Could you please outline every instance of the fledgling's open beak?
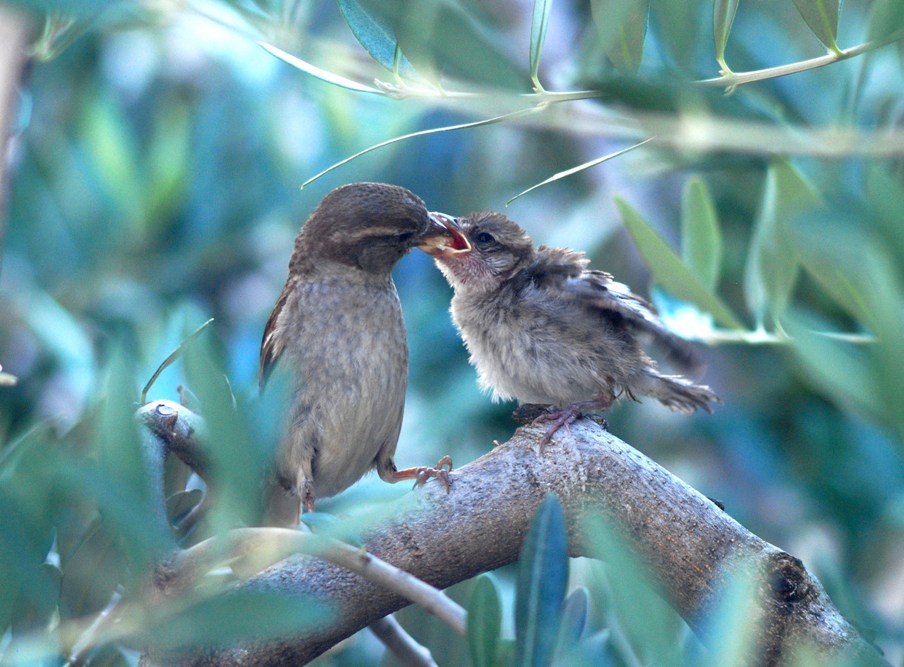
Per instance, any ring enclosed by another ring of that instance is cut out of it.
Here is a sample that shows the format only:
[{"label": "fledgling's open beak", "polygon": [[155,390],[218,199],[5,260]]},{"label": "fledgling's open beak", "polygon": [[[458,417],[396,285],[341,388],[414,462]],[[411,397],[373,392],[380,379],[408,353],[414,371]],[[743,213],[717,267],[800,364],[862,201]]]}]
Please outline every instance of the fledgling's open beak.
[{"label": "fledgling's open beak", "polygon": [[421,238],[419,243],[416,247],[426,253],[436,257],[449,257],[470,252],[472,247],[458,225],[457,219],[444,213],[430,212],[429,214],[432,224],[431,229]]}]

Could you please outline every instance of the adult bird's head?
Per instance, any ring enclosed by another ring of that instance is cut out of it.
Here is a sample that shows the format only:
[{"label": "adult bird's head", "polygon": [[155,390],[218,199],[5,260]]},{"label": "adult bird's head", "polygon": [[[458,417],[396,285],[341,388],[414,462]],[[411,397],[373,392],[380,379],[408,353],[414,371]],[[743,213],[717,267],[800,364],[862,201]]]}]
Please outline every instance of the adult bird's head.
[{"label": "adult bird's head", "polygon": [[475,213],[458,219],[458,232],[464,239],[457,244],[458,248],[455,252],[433,253],[438,266],[456,291],[491,291],[529,265],[536,255],[530,238],[523,229],[500,213]]},{"label": "adult bird's head", "polygon": [[441,221],[428,211],[423,201],[411,191],[399,186],[380,183],[353,183],[336,189],[328,194],[308,219],[297,239],[290,269],[301,269],[309,263],[326,260],[374,274],[388,274],[400,258],[414,247],[434,239],[452,239],[446,221]]}]

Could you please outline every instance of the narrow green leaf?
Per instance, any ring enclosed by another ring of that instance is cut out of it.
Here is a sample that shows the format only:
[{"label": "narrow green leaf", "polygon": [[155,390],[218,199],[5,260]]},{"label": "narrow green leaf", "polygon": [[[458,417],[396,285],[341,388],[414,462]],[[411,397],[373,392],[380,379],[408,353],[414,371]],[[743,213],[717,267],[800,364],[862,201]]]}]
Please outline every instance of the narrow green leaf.
[{"label": "narrow green leaf", "polygon": [[122,230],[134,231],[138,229],[145,215],[143,208],[144,199],[143,180],[138,168],[141,163],[135,135],[130,128],[125,110],[121,103],[108,95],[101,93],[89,97],[84,112],[81,130],[84,138],[83,149],[89,157],[91,165],[96,174],[104,195],[116,208]]},{"label": "narrow green leaf", "polygon": [[592,0],[591,5],[592,15],[598,30],[598,35],[602,49],[613,64],[621,71],[628,73],[636,73],[641,61],[649,14],[650,0]]},{"label": "narrow green leaf", "polygon": [[332,615],[331,610],[324,602],[292,594],[262,590],[241,589],[229,593],[201,599],[188,608],[167,615],[165,607],[158,617],[142,627],[140,642],[163,649],[183,649],[200,646],[207,648],[222,648],[241,642],[259,641],[303,634],[315,626],[324,624]]},{"label": "narrow green leaf", "polygon": [[198,337],[214,320],[214,318],[210,318],[180,343],[178,347],[170,353],[158,367],[145,385],[140,395],[140,402],[143,406],[147,401],[147,394],[150,389],[161,373],[181,356],[188,345]]},{"label": "narrow green leaf", "polygon": [[701,25],[705,25],[703,21],[703,12],[709,9],[707,3],[689,2],[685,0],[659,0],[651,4],[651,19],[657,39],[661,40],[663,49],[680,68],[686,71],[695,71],[703,46],[701,42]]},{"label": "narrow green leaf", "polygon": [[334,164],[308,179],[301,185],[301,189],[330,172],[357,158],[370,152],[394,143],[421,136],[450,131],[478,127],[498,123],[510,119],[537,112],[538,107],[530,107],[479,121],[418,131],[390,139],[369,147]]},{"label": "narrow green leaf", "polygon": [[794,0],[795,5],[809,27],[820,41],[829,49],[836,53],[840,52],[836,43],[841,0]]},{"label": "narrow green leaf", "polygon": [[876,332],[879,342],[873,353],[873,369],[880,395],[886,399],[881,402],[883,420],[894,429],[900,439],[904,442],[904,416],[897,402],[887,398],[904,396],[904,375],[901,371],[901,365],[904,358],[904,283],[900,271],[900,262],[895,261],[885,247],[874,245],[863,259],[866,279],[874,287],[870,295],[876,319]]},{"label": "narrow green leaf", "polygon": [[158,223],[169,222],[169,217],[182,203],[182,195],[187,189],[190,178],[190,165],[193,158],[191,153],[192,141],[191,133],[193,120],[187,103],[182,100],[170,99],[157,114],[147,152],[145,185],[146,193],[144,197],[148,220]]},{"label": "narrow green leaf", "polygon": [[468,606],[467,635],[471,659],[475,667],[495,667],[499,646],[502,617],[502,613],[498,583],[492,573],[484,573],[477,577]]},{"label": "narrow green leaf", "polygon": [[870,40],[880,41],[890,37],[899,30],[904,30],[904,4],[899,0],[875,0],[871,3],[868,34]]},{"label": "narrow green leaf", "polygon": [[858,412],[876,415],[882,414],[884,398],[871,372],[868,351],[863,347],[832,339],[815,332],[828,330],[827,323],[809,315],[789,311],[781,322],[794,341],[793,350],[805,374],[817,389],[831,397],[836,404],[846,411],[852,408]]},{"label": "narrow green leaf", "polygon": [[744,279],[744,291],[748,306],[754,316],[758,329],[764,326],[767,313],[777,320],[786,308],[798,274],[798,260],[789,236],[789,226],[797,216],[818,205],[819,201],[814,189],[804,177],[789,163],[783,160],[776,160],[769,168],[754,229],[751,247],[748,253]]},{"label": "narrow green leaf", "polygon": [[557,498],[550,493],[543,501],[536,512],[522,548],[519,564],[516,599],[516,658],[514,664],[520,667],[532,666],[541,667],[547,665],[551,661],[558,632],[561,607],[566,592],[568,573],[567,538],[564,514]]},{"label": "narrow green leaf", "polygon": [[211,517],[215,526],[234,526],[237,522],[251,524],[259,518],[261,495],[258,481],[264,477],[266,467],[270,464],[272,443],[262,442],[252,434],[251,412],[255,409],[246,403],[250,398],[243,393],[241,406],[236,406],[236,400],[225,378],[224,359],[215,353],[210,337],[204,335],[185,348],[183,356],[188,385],[196,395],[204,412],[205,422],[209,428],[208,441],[218,446],[210,448],[212,477],[217,480],[217,498]]},{"label": "narrow green leaf", "polygon": [[864,272],[859,269],[867,251],[862,234],[852,229],[820,219],[804,220],[794,226],[790,238],[804,268],[816,281],[849,315],[874,332],[876,328],[875,314],[872,310],[869,295],[873,288],[865,280]]},{"label": "narrow green leaf", "polygon": [[616,204],[638,250],[653,274],[656,281],[675,296],[693,304],[702,310],[711,313],[722,325],[735,329],[742,329],[743,325],[730,309],[695,276],[661,237],[638,212],[622,199],[616,197]]},{"label": "narrow green leaf", "polygon": [[542,49],[546,34],[547,25],[552,4],[552,0],[534,0],[531,29],[530,58],[530,72],[535,92],[543,92],[543,87],[539,81],[538,74]]},{"label": "narrow green leaf", "polygon": [[406,77],[412,77],[416,75],[415,69],[405,56],[401,52],[394,31],[385,18],[367,9],[357,0],[337,0],[340,10],[356,39],[376,61],[388,70]]},{"label": "narrow green leaf", "polygon": [[745,660],[756,651],[756,634],[762,614],[761,608],[757,603],[756,592],[757,576],[753,568],[739,564],[726,574],[727,582],[716,593],[715,599],[712,603],[714,613],[707,615],[707,625],[706,636],[710,638],[712,650],[703,667],[718,667],[724,665],[737,665],[744,664]]},{"label": "narrow green leaf", "polygon": [[602,513],[589,513],[582,518],[581,533],[590,549],[590,555],[601,560],[599,564],[591,567],[589,581],[594,599],[604,601],[605,606],[601,611],[609,627],[618,635],[615,640],[628,654],[627,664],[668,666],[685,664],[680,657],[681,650],[677,638],[683,623],[666,601],[663,592],[653,579],[645,558],[640,555],[631,540],[616,524],[607,522]]},{"label": "narrow green leaf", "polygon": [[584,163],[575,167],[559,172],[539,183],[523,191],[506,201],[506,206],[522,196],[538,188],[597,165],[631,151],[653,140],[656,137],[651,137],[647,139],[624,149]]},{"label": "narrow green leaf", "polygon": [[342,76],[322,69],[282,50],[272,45],[262,42],[257,42],[261,47],[272,55],[294,67],[328,83],[354,91],[372,93],[384,95],[383,91],[354,81]]},{"label": "narrow green leaf", "polygon": [[585,587],[581,587],[574,590],[568,596],[563,604],[559,634],[557,644],[559,652],[571,649],[579,642],[587,625],[590,603],[589,590]]},{"label": "narrow green leaf", "polygon": [[442,75],[508,90],[523,90],[528,71],[513,62],[503,45],[506,40],[504,35],[486,19],[487,14],[476,5],[446,0],[397,0],[393,3],[382,0],[359,0],[362,4],[371,8],[371,13],[380,13],[392,27],[401,48],[420,74],[433,81]]},{"label": "narrow green leaf", "polygon": [[866,199],[873,212],[876,225],[882,232],[885,240],[894,250],[897,257],[904,263],[904,236],[901,232],[901,213],[904,209],[904,185],[899,178],[895,178],[881,165],[872,161],[867,167],[865,182]]},{"label": "narrow green leaf", "polygon": [[731,32],[733,22],[738,8],[739,0],[715,0],[714,5],[713,23],[714,45],[715,57],[724,74],[732,73],[725,60],[725,51],[728,39]]},{"label": "narrow green leaf", "polygon": [[[83,461],[73,461],[60,469],[57,483],[63,493],[88,495],[104,513],[103,529],[125,558],[124,564],[134,578],[131,582],[119,582],[132,585],[157,557],[174,547],[172,536],[160,512],[163,506],[162,491],[162,452],[157,448],[152,451],[144,446],[134,418],[134,403],[137,393],[129,359],[124,352],[114,349],[105,373],[104,399],[99,406],[93,456]],[[63,570],[69,578],[71,565],[63,563]],[[96,560],[88,576],[96,577]]]},{"label": "narrow green leaf", "polygon": [[722,263],[723,247],[721,231],[714,204],[704,181],[698,178],[687,181],[682,202],[682,254],[684,262],[710,292],[714,292],[718,281]]}]

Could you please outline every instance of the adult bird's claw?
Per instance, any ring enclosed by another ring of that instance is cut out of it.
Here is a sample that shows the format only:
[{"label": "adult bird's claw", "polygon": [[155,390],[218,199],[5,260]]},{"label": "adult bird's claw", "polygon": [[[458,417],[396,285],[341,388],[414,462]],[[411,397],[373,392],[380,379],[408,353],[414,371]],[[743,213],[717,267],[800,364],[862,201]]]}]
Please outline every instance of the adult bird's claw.
[{"label": "adult bird's claw", "polygon": [[415,479],[415,487],[425,484],[429,479],[433,478],[442,482],[447,492],[451,490],[451,480],[450,473],[453,468],[452,458],[446,454],[438,462],[435,467],[422,466],[396,471],[392,474],[392,481],[400,481],[408,479]]},{"label": "adult bird's claw", "polygon": [[450,456],[444,455],[437,463],[435,467],[420,467],[416,469],[415,478],[415,487],[425,484],[429,479],[434,478],[442,482],[445,487],[447,494],[451,489],[451,482],[450,473],[454,467]]}]

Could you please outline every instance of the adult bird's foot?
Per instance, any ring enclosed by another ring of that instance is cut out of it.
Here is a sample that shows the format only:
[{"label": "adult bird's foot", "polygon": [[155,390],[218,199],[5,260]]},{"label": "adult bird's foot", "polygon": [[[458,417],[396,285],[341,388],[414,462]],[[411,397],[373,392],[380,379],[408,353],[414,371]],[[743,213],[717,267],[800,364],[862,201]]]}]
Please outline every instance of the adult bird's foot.
[{"label": "adult bird's foot", "polygon": [[453,463],[450,456],[445,455],[438,462],[435,467],[420,466],[397,471],[392,474],[393,481],[400,481],[408,479],[415,479],[415,487],[425,484],[429,479],[433,478],[442,482],[448,494],[451,488],[451,480],[450,473],[453,468]]},{"label": "adult bird's foot", "polygon": [[[305,481],[302,487],[302,500],[305,512],[315,512],[315,500],[312,485],[309,481]],[[300,515],[299,520],[300,522]]]}]

